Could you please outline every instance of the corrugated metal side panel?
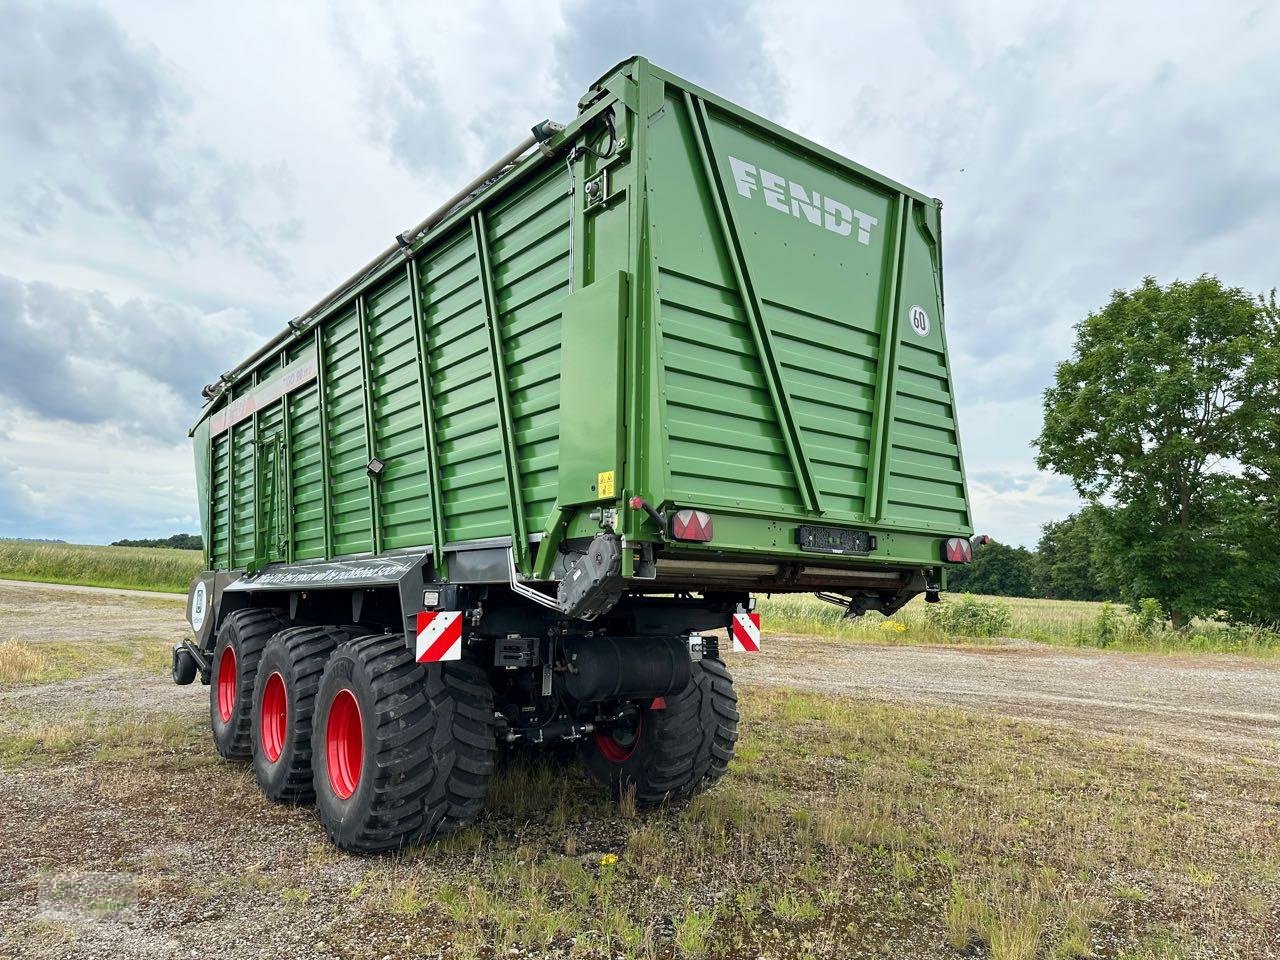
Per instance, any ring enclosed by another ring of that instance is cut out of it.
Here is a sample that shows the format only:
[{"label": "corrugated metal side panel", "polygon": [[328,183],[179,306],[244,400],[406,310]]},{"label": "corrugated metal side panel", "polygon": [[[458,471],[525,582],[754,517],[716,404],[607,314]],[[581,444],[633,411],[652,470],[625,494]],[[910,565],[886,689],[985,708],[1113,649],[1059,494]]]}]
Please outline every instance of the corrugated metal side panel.
[{"label": "corrugated metal side panel", "polygon": [[543,528],[557,494],[558,472],[560,338],[563,301],[570,291],[570,205],[568,172],[560,165],[487,215],[488,237],[498,317],[509,388],[521,493],[529,531]]},{"label": "corrugated metal side panel", "polygon": [[431,542],[431,508],[421,400],[420,369],[407,274],[370,293],[365,300],[374,412],[374,454],[387,464],[376,485],[383,547],[387,550]]},{"label": "corrugated metal side panel", "polygon": [[469,227],[465,227],[420,262],[420,277],[436,422],[440,479],[446,542],[509,534],[511,530],[501,444],[478,260]]},{"label": "corrugated metal side panel", "polygon": [[915,213],[907,218],[899,312],[907,318],[914,306],[923,306],[931,320],[926,335],[916,333],[908,322],[899,322],[888,440],[882,518],[907,524],[932,524],[948,529],[970,525],[953,398],[948,371],[940,290],[934,244],[928,234],[916,203]]},{"label": "corrugated metal side panel", "polygon": [[292,537],[295,560],[322,558],[325,551],[324,524],[324,497],[318,395],[318,388],[314,385],[291,394],[289,398],[289,466],[291,481]]},{"label": "corrugated metal side panel", "polygon": [[285,476],[273,475],[277,470],[282,474],[288,465],[277,462],[280,441],[283,433],[283,401],[276,401],[258,412],[259,461],[256,478],[260,532],[255,543],[255,556],[272,560],[286,559],[279,548],[285,534],[287,521],[280,485],[285,480]]},{"label": "corrugated metal side panel", "polygon": [[256,533],[254,467],[254,456],[255,440],[253,419],[249,418],[234,425],[232,445],[233,496],[231,505],[232,547],[231,567],[244,567],[253,559]]},{"label": "corrugated metal side panel", "polygon": [[211,497],[212,503],[209,545],[210,564],[212,569],[229,569],[231,561],[229,547],[230,497],[230,475],[228,434],[222,433],[212,439],[212,463],[211,468],[212,480]]},{"label": "corrugated metal side panel", "polygon": [[354,308],[341,316],[326,323],[323,332],[325,362],[323,371],[328,421],[329,492],[334,556],[371,552],[372,548],[372,523],[368,481],[366,469],[370,458],[366,434],[362,361],[357,314]]}]

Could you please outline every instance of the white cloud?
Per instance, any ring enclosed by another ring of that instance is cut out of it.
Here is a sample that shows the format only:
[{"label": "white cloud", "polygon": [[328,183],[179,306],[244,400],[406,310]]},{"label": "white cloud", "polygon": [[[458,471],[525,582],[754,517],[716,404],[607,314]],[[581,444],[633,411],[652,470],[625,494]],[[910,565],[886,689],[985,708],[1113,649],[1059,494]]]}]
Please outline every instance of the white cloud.
[{"label": "white cloud", "polygon": [[0,536],[67,539],[80,542],[108,542],[126,535],[159,536],[198,529],[191,449],[188,442],[163,443],[111,426],[77,424],[45,419],[0,400],[0,532]]},{"label": "white cloud", "polygon": [[[1075,508],[1067,486],[1035,472],[1031,444],[1040,427],[1040,393],[1071,344],[1071,325],[1120,286],[1210,272],[1253,290],[1277,284],[1273,226],[1280,218],[1280,129],[1270,122],[1280,81],[1280,6],[1236,1],[1207,6],[978,3],[796,3],[783,12],[766,4],[552,0],[416,5],[199,7],[122,0],[109,6],[8,0],[0,56],[0,260],[12,284],[0,288],[0,399],[0,530],[48,524],[75,538],[140,535],[194,511],[184,430],[201,385],[419,219],[543,116],[569,120],[577,95],[616,61],[635,52],[943,201],[948,323],[964,448],[979,529],[1013,542],[1034,542],[1040,524]],[[18,284],[20,308],[1,296]]]}]

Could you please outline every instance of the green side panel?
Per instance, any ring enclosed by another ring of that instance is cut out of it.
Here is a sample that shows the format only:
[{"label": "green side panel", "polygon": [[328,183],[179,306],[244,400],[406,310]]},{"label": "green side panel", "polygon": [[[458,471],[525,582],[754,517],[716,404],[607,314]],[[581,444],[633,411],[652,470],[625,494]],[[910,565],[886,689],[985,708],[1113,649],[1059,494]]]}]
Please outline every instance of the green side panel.
[{"label": "green side panel", "polygon": [[[952,389],[948,367],[936,242],[929,232],[922,205],[915,203],[906,225],[901,286],[896,321],[897,361],[894,373],[882,503],[882,519],[911,527],[949,531],[971,528]],[[913,313],[928,320],[913,325]]]},{"label": "green side panel", "polygon": [[318,395],[318,387],[314,384],[304,389],[294,392],[287,397],[289,424],[289,467],[292,486],[291,496],[292,536],[295,560],[322,558],[324,554],[324,497]]},{"label": "green side panel", "polygon": [[255,489],[258,502],[257,513],[259,533],[255,557],[261,560],[274,561],[287,559],[280,545],[286,540],[288,519],[282,495],[283,471],[279,450],[283,436],[283,400],[278,400],[258,412],[258,462],[255,480]]},{"label": "green side panel", "polygon": [[365,299],[374,409],[374,453],[386,466],[377,483],[383,547],[392,549],[429,543],[431,538],[431,504],[424,435],[419,364],[408,276],[403,274],[369,294]]},{"label": "green side panel", "polygon": [[372,552],[372,524],[367,467],[370,457],[367,447],[362,366],[357,314],[354,308],[339,317],[326,323],[323,330],[325,366],[322,372],[328,413],[328,451],[330,475],[329,494],[334,556]]},{"label": "green side panel", "polygon": [[561,358],[561,312],[570,288],[570,214],[569,179],[563,164],[556,164],[548,173],[486,213],[490,258],[516,445],[516,455],[527,530],[537,531],[543,528],[557,494]]},{"label": "green side panel", "polygon": [[648,186],[651,242],[656,262],[656,327],[663,385],[668,499],[680,503],[723,504],[775,511],[796,511],[801,503],[749,328],[697,151],[691,120],[678,91],[672,90],[659,119],[650,128],[650,159]]},{"label": "green side panel", "polygon": [[232,487],[231,514],[231,568],[245,567],[255,558],[256,514],[254,474],[255,462],[255,438],[253,417],[234,425],[231,429],[232,436],[231,455]]},{"label": "green side panel", "polygon": [[478,263],[468,223],[420,263],[420,278],[437,430],[438,456],[446,542],[510,534],[510,521],[501,440],[488,347],[488,337]]},{"label": "green side panel", "polygon": [[208,549],[211,569],[228,569],[232,566],[229,545],[230,525],[230,450],[229,435],[225,432],[212,439],[211,490],[211,505]]},{"label": "green side panel", "polygon": [[560,418],[561,434],[558,471],[559,504],[569,506],[616,498],[620,493],[619,485],[603,494],[598,488],[600,473],[610,473],[615,480],[621,467],[622,445],[622,341],[628,291],[624,273],[614,273],[572,294],[564,304]]}]

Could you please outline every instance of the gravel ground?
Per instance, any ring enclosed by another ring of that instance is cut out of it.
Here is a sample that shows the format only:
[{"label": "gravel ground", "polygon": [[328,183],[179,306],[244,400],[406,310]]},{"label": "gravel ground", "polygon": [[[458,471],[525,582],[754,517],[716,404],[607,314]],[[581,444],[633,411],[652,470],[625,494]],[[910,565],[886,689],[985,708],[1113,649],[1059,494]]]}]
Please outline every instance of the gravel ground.
[{"label": "gravel ground", "polygon": [[[0,957],[70,958],[399,956],[408,939],[408,919],[362,913],[354,899],[370,863],[330,850],[309,814],[263,801],[248,770],[218,762],[206,741],[179,747],[179,761],[162,770],[146,764],[96,763],[93,756],[26,765],[0,765],[0,789],[6,797],[0,822]],[[951,706],[1112,734],[1173,749],[1187,760],[1226,759],[1280,765],[1280,666],[1230,657],[1176,657],[1085,652],[1017,643],[984,648],[847,645],[769,636],[762,656],[735,656],[729,665],[740,681],[892,701]],[[168,640],[186,636],[182,597],[0,581],[0,640],[116,640],[135,636]],[[180,688],[126,670],[0,692],[0,715],[24,714],[38,723],[61,724],[87,707],[123,712],[190,730],[207,722],[207,693],[199,686]],[[586,849],[612,850],[630,827],[599,820],[586,826]]]},{"label": "gravel ground", "polygon": [[1280,765],[1280,664],[1223,655],[1179,656],[1068,649],[1022,642],[990,647],[848,645],[794,638],[768,637],[762,655],[737,658],[734,677],[747,682],[782,685],[814,691],[962,708],[1128,737],[1202,758],[1247,757]]}]

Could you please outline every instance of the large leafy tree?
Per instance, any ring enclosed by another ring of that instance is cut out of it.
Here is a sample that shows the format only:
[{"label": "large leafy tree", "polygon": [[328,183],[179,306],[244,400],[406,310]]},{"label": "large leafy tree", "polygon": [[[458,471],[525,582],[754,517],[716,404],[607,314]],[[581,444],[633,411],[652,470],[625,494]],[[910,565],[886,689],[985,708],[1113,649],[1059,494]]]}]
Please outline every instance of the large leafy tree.
[{"label": "large leafy tree", "polygon": [[1073,356],[1058,366],[1054,384],[1045,393],[1045,422],[1039,441],[1038,465],[1070,477],[1079,493],[1091,502],[1110,502],[1102,542],[1117,588],[1130,601],[1146,596],[1157,598],[1180,627],[1193,615],[1212,614],[1225,606],[1251,550],[1238,543],[1231,529],[1240,505],[1241,471],[1269,414],[1256,389],[1276,351],[1276,319],[1258,299],[1237,288],[1227,288],[1215,277],[1161,286],[1149,277],[1133,291],[1115,291],[1107,305],[1078,323]]}]

